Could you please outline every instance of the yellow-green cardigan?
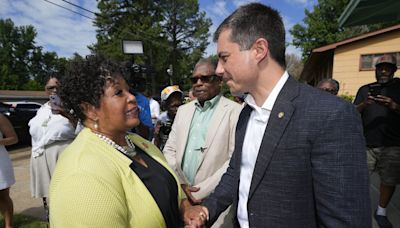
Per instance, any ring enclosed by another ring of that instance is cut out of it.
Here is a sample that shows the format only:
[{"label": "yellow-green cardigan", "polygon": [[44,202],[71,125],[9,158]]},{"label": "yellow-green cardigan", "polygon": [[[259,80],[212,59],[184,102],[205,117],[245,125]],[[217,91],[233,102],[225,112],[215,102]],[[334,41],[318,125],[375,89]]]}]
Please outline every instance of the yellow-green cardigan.
[{"label": "yellow-green cardigan", "polygon": [[[89,129],[85,128],[60,156],[50,184],[50,227],[54,228],[61,227],[111,227],[160,228],[166,226],[162,214],[152,196],[138,176],[129,167],[131,160],[100,139]],[[135,134],[130,134],[131,139],[135,144],[161,164],[175,177],[178,189],[178,205],[184,195],[181,190],[179,182],[176,176],[167,164],[165,159],[157,147],[146,140]]]}]

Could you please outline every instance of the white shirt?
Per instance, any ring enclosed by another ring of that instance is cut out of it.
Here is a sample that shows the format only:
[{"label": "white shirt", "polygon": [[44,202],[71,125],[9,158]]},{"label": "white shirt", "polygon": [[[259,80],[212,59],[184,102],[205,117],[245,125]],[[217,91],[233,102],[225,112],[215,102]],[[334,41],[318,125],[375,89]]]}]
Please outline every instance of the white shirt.
[{"label": "white shirt", "polygon": [[260,147],[269,118],[270,114],[278,95],[289,76],[286,70],[267,98],[262,106],[262,107],[257,106],[254,99],[250,94],[245,98],[245,102],[253,108],[248,123],[243,143],[241,165],[240,175],[239,196],[237,215],[240,227],[245,228],[249,227],[247,206],[250,187],[254,169]]},{"label": "white shirt", "polygon": [[157,120],[163,123],[167,123],[166,122],[170,121],[170,119],[168,115],[167,111],[162,112],[158,117]]},{"label": "white shirt", "polygon": [[52,112],[49,103],[47,102],[38,110],[36,116],[31,119],[28,124],[30,128],[29,131],[31,135],[32,139],[32,156],[37,157],[41,155],[44,151],[45,147],[56,141],[73,140],[78,132],[69,121],[68,119],[59,114],[52,114]]},{"label": "white shirt", "polygon": [[153,125],[154,127],[157,122],[157,119],[160,114],[160,106],[158,102],[152,98],[150,98],[149,101],[150,111]]}]

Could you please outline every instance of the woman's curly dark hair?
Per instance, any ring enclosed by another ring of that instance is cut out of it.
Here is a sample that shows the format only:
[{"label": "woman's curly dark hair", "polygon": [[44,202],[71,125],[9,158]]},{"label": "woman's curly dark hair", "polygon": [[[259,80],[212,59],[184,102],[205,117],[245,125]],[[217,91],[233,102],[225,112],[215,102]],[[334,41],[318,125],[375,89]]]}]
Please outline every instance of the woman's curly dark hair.
[{"label": "woman's curly dark hair", "polygon": [[70,112],[76,120],[80,120],[83,122],[87,117],[84,113],[80,105],[85,102],[99,108],[101,97],[104,93],[105,86],[107,81],[113,82],[118,77],[123,77],[125,72],[123,67],[102,56],[91,55],[82,60],[75,60],[70,62],[66,68],[65,75],[62,79],[59,94],[64,106],[66,110],[70,110]]}]

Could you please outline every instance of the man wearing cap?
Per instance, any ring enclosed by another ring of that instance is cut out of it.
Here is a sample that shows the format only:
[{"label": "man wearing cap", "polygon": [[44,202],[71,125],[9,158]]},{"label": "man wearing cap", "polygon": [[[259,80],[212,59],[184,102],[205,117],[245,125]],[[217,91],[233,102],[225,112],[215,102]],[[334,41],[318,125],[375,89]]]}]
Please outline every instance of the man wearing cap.
[{"label": "man wearing cap", "polygon": [[381,228],[393,227],[386,215],[386,209],[395,190],[395,186],[400,183],[400,87],[400,78],[394,78],[394,74],[397,69],[396,60],[393,56],[385,54],[378,59],[375,66],[375,70],[376,82],[362,86],[358,91],[354,103],[361,114],[364,128],[364,134],[366,139],[367,149],[368,166],[370,173],[377,171],[381,179],[380,192],[380,197],[378,207],[373,216]]},{"label": "man wearing cap", "polygon": [[[209,58],[199,60],[194,69],[191,79],[193,89],[197,99],[179,107],[179,108],[168,139],[163,151],[168,162],[181,179],[182,186],[188,198],[192,204],[198,204],[214,190],[228,166],[234,147],[236,125],[241,108],[240,105],[222,96],[220,93],[222,82],[221,77],[215,75],[215,70],[218,63]],[[212,227],[233,227],[232,212],[227,216],[229,208]]]},{"label": "man wearing cap", "polygon": [[161,149],[162,151],[167,140],[178,109],[182,105],[183,101],[183,92],[179,88],[179,86],[175,85],[173,86],[169,86],[165,88],[161,91],[161,99],[163,106],[166,111],[163,112],[159,115],[158,120],[155,126],[154,137],[154,144]]}]

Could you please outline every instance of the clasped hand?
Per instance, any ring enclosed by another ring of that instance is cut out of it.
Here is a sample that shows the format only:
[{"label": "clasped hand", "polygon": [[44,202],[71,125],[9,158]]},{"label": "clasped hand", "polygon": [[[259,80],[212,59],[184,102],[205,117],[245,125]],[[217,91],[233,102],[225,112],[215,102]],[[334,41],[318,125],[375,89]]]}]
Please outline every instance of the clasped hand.
[{"label": "clasped hand", "polygon": [[188,206],[183,209],[183,219],[185,224],[185,228],[200,228],[205,227],[205,224],[208,220],[209,216],[208,209],[203,206],[197,205],[195,206]]}]

